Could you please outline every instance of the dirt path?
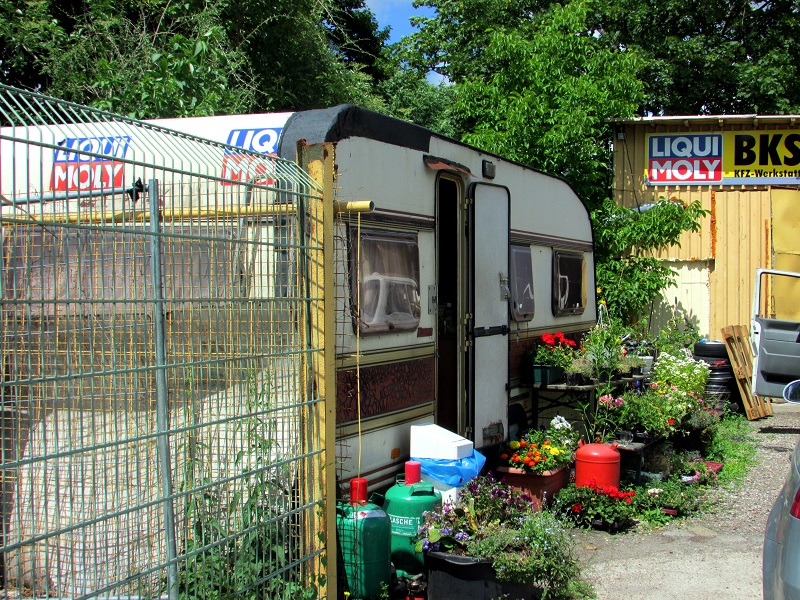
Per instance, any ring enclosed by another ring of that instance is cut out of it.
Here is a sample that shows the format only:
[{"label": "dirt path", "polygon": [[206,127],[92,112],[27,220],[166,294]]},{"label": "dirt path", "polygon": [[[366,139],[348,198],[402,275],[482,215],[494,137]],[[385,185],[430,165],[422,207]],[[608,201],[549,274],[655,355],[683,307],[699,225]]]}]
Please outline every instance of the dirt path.
[{"label": "dirt path", "polygon": [[712,492],[713,510],[655,531],[629,533],[613,536],[601,532],[583,531],[576,533],[578,556],[584,568],[585,577],[596,589],[601,600],[624,598],[649,599],[677,599],[750,600],[761,598],[761,558],[764,528],[769,510],[782,485],[789,468],[788,459],[800,433],[800,405],[775,404],[774,416],[752,422],[759,446],[756,465],[742,482],[728,489],[717,489]]}]

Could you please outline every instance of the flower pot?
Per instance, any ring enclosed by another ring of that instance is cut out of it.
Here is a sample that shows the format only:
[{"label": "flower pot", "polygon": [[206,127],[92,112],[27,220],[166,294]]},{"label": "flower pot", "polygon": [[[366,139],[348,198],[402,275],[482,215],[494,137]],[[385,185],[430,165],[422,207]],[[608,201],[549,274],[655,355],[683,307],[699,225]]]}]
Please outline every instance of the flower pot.
[{"label": "flower pot", "polygon": [[498,598],[505,598],[521,600],[527,600],[539,597],[538,592],[532,583],[524,584],[498,581],[496,572],[492,565],[492,560],[487,558],[482,559],[439,552],[428,552],[425,556],[425,565],[428,570],[428,581],[427,594],[428,600],[488,600]]},{"label": "flower pot", "polygon": [[565,375],[565,380],[567,385],[571,386],[575,386],[586,385],[587,381],[585,377],[581,373],[571,372],[567,372]]},{"label": "flower pot", "polygon": [[569,470],[567,465],[551,471],[547,471],[540,473],[531,473],[519,468],[499,466],[496,471],[507,484],[519,489],[533,498],[534,510],[540,510],[543,504],[549,503],[557,492],[569,483]]},{"label": "flower pot", "polygon": [[551,365],[541,365],[536,364],[531,365],[532,375],[532,383],[535,385],[550,385],[563,382],[564,376],[564,368]]}]

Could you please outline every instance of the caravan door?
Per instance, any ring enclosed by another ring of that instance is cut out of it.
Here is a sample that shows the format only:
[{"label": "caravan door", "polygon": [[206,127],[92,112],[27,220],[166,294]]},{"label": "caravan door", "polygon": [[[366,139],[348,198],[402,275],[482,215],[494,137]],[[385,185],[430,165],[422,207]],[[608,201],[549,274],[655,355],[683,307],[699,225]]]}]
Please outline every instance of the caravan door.
[{"label": "caravan door", "polygon": [[469,313],[467,370],[468,408],[470,425],[476,447],[483,447],[505,441],[508,424],[508,380],[509,324],[508,302],[509,294],[509,248],[510,196],[507,188],[491,184],[477,183],[469,188],[470,206],[469,217]]}]

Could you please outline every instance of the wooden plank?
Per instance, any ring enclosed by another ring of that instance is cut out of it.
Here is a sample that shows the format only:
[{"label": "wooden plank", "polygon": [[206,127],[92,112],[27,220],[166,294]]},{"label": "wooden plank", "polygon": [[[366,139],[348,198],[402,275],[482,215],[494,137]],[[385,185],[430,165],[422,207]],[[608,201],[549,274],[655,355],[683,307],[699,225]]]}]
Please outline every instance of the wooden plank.
[{"label": "wooden plank", "polygon": [[748,420],[753,420],[772,415],[772,408],[768,400],[753,394],[751,385],[753,358],[752,348],[748,336],[748,330],[743,326],[726,326],[721,329],[722,334],[737,384],[740,391],[743,403]]}]

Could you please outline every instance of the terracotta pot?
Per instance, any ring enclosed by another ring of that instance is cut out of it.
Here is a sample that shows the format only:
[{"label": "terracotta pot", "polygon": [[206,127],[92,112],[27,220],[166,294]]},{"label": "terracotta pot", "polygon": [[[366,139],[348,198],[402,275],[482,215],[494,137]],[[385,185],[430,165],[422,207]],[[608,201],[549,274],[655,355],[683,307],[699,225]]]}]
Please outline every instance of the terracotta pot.
[{"label": "terracotta pot", "polygon": [[555,494],[569,483],[569,468],[564,466],[554,470],[540,473],[530,473],[522,469],[501,466],[497,468],[498,474],[507,484],[519,489],[532,497],[534,504],[534,510],[540,510],[543,504],[551,502]]}]

